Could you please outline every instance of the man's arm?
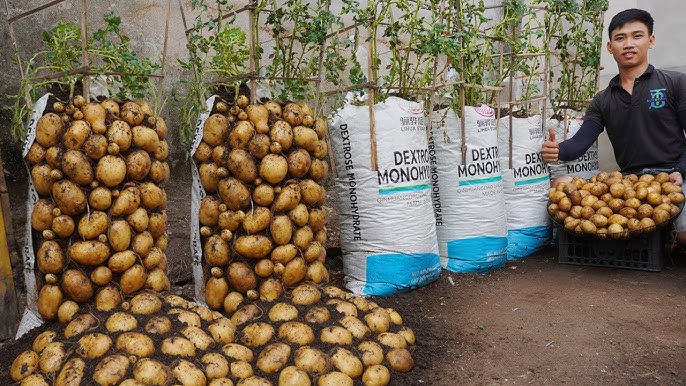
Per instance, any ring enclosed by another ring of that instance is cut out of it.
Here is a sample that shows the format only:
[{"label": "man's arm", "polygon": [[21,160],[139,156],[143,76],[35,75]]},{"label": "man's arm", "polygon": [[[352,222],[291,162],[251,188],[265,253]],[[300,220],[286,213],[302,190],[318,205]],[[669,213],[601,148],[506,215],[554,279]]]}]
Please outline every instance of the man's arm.
[{"label": "man's arm", "polygon": [[570,161],[578,158],[586,152],[597,139],[604,129],[600,123],[586,119],[574,136],[560,143],[557,142],[553,130],[549,129],[550,136],[548,140],[543,143],[542,148],[542,153],[543,157],[546,162],[555,162],[559,160],[566,161]]}]

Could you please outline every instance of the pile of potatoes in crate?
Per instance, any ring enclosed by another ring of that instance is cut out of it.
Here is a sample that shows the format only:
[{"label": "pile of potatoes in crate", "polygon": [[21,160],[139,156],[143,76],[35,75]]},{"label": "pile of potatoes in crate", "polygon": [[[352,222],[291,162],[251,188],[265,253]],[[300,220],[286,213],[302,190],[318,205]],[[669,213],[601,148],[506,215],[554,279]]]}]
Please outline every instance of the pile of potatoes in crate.
[{"label": "pile of potatoes in crate", "polygon": [[38,288],[37,307],[42,318],[49,321],[58,318],[66,320],[78,310],[79,305],[90,301],[94,297],[106,297],[114,293],[131,294],[144,288],[160,291],[169,290],[170,284],[166,274],[167,222],[166,209],[167,195],[159,185],[169,178],[167,128],[164,118],[155,115],[148,102],[119,102],[109,99],[101,101],[88,101],[78,94],[68,104],[56,100],[37,121],[34,140],[27,151],[26,160],[30,167],[31,180],[39,199],[34,204],[30,214]]},{"label": "pile of potatoes in crate", "polygon": [[[243,96],[232,106],[219,101],[204,124],[202,139],[194,158],[199,165],[199,178],[206,192],[197,212],[202,240],[203,305],[170,292],[168,278],[161,287],[149,278],[158,270],[165,272],[166,222],[155,225],[154,216],[164,213],[165,195],[162,189],[158,205],[144,198],[146,178],[155,185],[162,180],[137,173],[130,155],[142,148],[153,163],[160,160],[152,147],[136,141],[135,127],[142,126],[153,131],[163,120],[149,117],[131,127],[131,143],[128,148],[110,138],[109,129],[91,135],[103,135],[107,151],[97,159],[89,156],[85,145],[76,149],[85,154],[95,176],[90,181],[72,182],[81,192],[87,210],[72,210],[50,190],[43,200],[51,206],[52,221],[35,232],[46,241],[57,241],[58,249],[43,256],[63,261],[49,270],[37,269],[47,277],[45,282],[57,305],[42,304],[41,316],[51,321],[12,362],[8,376],[20,385],[269,385],[389,385],[393,374],[412,371],[415,335],[397,311],[330,285],[326,260],[325,190],[319,183],[328,173],[325,121],[313,118],[307,104],[249,104]],[[98,172],[99,161],[108,155],[125,160],[126,171],[119,181],[98,176],[112,173]],[[100,288],[95,296],[79,296],[63,273],[70,269],[80,272],[79,288]],[[75,231],[59,235],[51,223],[65,212],[73,220]],[[63,179],[74,180],[65,160],[50,169],[54,185]],[[83,235],[94,212],[105,213],[107,226]],[[69,124],[56,144],[38,143],[47,151],[31,165],[47,164],[47,154],[53,146],[62,146]],[[129,243],[120,242],[121,234],[112,224],[123,220],[130,230]],[[100,206],[93,192],[106,187],[112,203]],[[135,283],[127,272],[135,267],[142,273]],[[145,250],[138,247],[137,236],[147,233]],[[117,120],[109,119],[104,126],[111,127],[124,117],[122,106]],[[135,219],[147,214],[147,228],[140,227]],[[164,142],[164,134],[159,133],[158,146]],[[55,113],[63,123],[71,120]],[[124,193],[134,187],[138,194]]]},{"label": "pile of potatoes in crate", "polygon": [[638,176],[634,174],[623,175],[619,170],[611,172],[600,172],[589,180],[576,176],[568,183],[560,183],[550,189],[548,210],[549,214],[567,230],[578,234],[591,235],[601,238],[625,238],[653,232],[659,227],[666,224],[681,211],[680,207],[684,202],[684,195],[681,187],[671,182],[669,174],[665,172],[654,174],[645,174]]}]

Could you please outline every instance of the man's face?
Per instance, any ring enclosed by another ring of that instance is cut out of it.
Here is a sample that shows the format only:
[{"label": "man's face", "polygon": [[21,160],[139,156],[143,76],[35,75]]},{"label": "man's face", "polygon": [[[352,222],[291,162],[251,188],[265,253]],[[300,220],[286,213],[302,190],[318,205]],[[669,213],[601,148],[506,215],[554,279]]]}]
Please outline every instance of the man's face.
[{"label": "man's face", "polygon": [[623,26],[612,31],[611,38],[607,45],[608,52],[612,55],[620,68],[629,68],[641,65],[647,63],[648,50],[654,45],[654,36],[649,34],[647,26],[640,21],[628,22]]}]

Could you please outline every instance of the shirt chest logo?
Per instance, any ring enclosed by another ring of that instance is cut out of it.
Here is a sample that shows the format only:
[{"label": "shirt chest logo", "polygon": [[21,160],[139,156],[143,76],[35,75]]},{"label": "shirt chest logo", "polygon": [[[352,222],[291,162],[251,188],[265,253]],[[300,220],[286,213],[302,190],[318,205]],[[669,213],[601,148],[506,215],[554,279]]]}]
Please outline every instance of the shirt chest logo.
[{"label": "shirt chest logo", "polygon": [[664,92],[667,88],[662,88],[660,89],[656,89],[650,90],[650,94],[651,98],[646,101],[649,103],[649,109],[660,109],[666,105],[666,96]]}]

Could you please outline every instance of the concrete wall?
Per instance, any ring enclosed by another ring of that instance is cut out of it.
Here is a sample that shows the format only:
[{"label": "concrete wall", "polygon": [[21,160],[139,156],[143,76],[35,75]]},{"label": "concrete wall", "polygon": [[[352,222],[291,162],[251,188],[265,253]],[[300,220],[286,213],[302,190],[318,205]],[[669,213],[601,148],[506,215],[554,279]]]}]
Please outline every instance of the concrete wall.
[{"label": "concrete wall", "polygon": [[[616,64],[613,58],[607,51],[606,46],[608,41],[607,28],[612,17],[620,11],[631,8],[645,9],[651,13],[655,21],[654,34],[656,38],[654,47],[649,54],[650,61],[655,67],[686,72],[686,56],[682,44],[686,39],[686,30],[683,26],[683,17],[686,13],[686,0],[662,0],[658,1],[644,0],[610,0],[608,10],[605,15],[605,30],[603,36],[603,47],[601,59],[602,69],[599,88],[605,88],[609,82],[618,72]],[[612,148],[607,136],[604,132],[599,139],[600,166],[602,170],[618,170]]]}]

